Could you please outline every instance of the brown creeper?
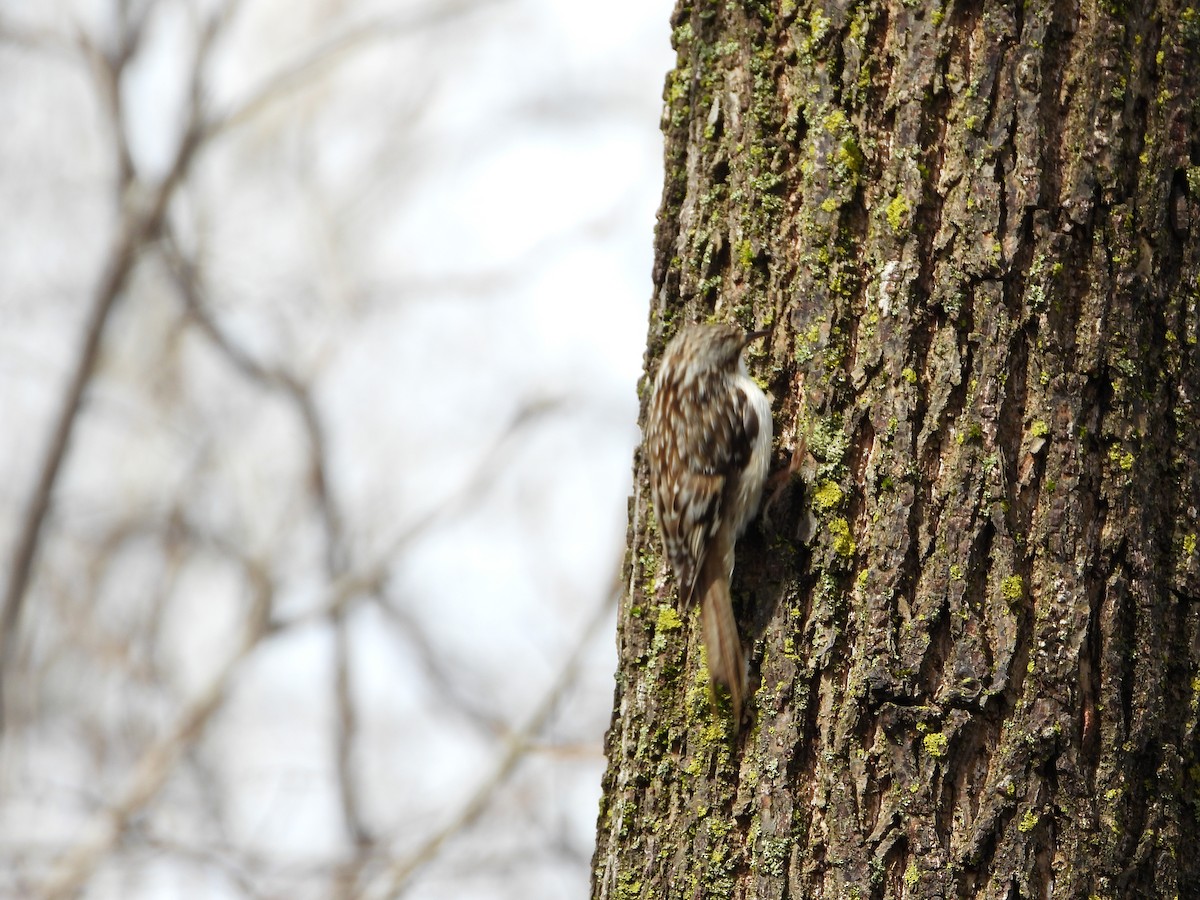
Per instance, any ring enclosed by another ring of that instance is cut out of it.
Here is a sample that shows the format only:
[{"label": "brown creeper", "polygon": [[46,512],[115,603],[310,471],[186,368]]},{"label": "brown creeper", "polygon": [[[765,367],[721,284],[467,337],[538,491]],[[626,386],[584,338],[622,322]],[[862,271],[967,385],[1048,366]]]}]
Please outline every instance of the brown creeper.
[{"label": "brown creeper", "polygon": [[757,511],[768,469],[772,437],[771,409],[765,394],[749,376],[741,356],[744,347],[767,332],[746,332],[730,324],[685,326],[666,347],[656,378],[644,439],[648,453],[653,503],[665,549],[678,581],[680,597],[685,609],[699,596],[710,677],[728,688],[735,716],[739,724],[746,679],[744,653],[731,605],[730,582],[734,564],[734,544]]}]

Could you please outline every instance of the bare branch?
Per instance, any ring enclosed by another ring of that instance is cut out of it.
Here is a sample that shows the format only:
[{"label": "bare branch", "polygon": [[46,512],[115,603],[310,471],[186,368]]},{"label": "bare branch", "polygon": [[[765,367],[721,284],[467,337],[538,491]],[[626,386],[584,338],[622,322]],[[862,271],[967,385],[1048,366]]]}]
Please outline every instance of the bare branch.
[{"label": "bare branch", "polygon": [[387,596],[380,593],[376,598],[386,620],[402,637],[407,647],[414,651],[427,680],[449,707],[460,714],[482,732],[494,737],[507,733],[511,726],[496,713],[494,708],[479,701],[473,692],[460,685],[456,666],[448,665],[445,656],[435,646],[418,619]]},{"label": "bare branch", "polygon": [[213,715],[220,707],[242,663],[266,633],[265,627],[273,593],[273,587],[264,573],[256,568],[248,571],[255,586],[255,612],[251,616],[241,644],[210,683],[193,701],[171,730],[146,751],[137,765],[130,783],[120,800],[97,817],[89,828],[90,836],[67,853],[59,862],[54,873],[38,894],[46,900],[68,900],[83,886],[102,859],[117,845],[132,819],[156,797],[174,770],[178,761],[203,732]]},{"label": "bare branch", "polygon": [[[326,572],[331,582],[336,582],[346,571],[347,559],[340,516],[331,492],[327,445],[319,413],[311,392],[292,372],[259,363],[225,331],[208,310],[198,268],[185,258],[169,229],[164,237],[165,253],[188,312],[201,331],[233,367],[245,377],[266,389],[281,393],[293,408],[308,437],[310,484],[324,529]],[[345,603],[335,602],[328,611],[334,632],[335,658],[333,694],[337,717],[335,756],[336,783],[345,826],[356,852],[356,858],[339,879],[347,892],[353,883],[360,862],[373,842],[361,812],[353,771],[354,749],[358,733],[358,719],[350,682],[349,660],[350,652]]]},{"label": "bare branch", "polygon": [[505,748],[491,770],[453,817],[405,858],[393,861],[388,870],[363,892],[362,896],[375,900],[398,897],[406,891],[415,875],[438,855],[448,841],[475,823],[491,803],[500,787],[505,784],[529,749],[533,740],[546,725],[561,700],[576,678],[584,652],[606,620],[616,597],[615,589],[596,608],[561,668],[533,712],[521,728],[507,739]]},{"label": "bare branch", "polygon": [[350,651],[347,618],[342,609],[334,616],[335,664],[334,700],[337,715],[335,772],[339,799],[345,825],[354,845],[354,857],[343,869],[339,876],[340,894],[350,896],[358,873],[374,840],[365,823],[359,804],[354,771],[354,750],[358,729],[357,716],[350,681],[349,661]]},{"label": "bare branch", "polygon": [[[126,191],[121,224],[95,295],[74,370],[68,382],[58,416],[15,544],[0,622],[0,726],[2,730],[8,668],[14,656],[19,621],[53,493],[81,411],[85,392],[93,376],[106,323],[118,298],[124,290],[142,247],[161,230],[171,198],[185,177],[201,145],[200,108],[193,102],[188,126],[180,141],[172,166],[159,184],[151,190],[146,202],[139,202],[133,191]],[[126,37],[127,46],[137,45],[137,35]],[[123,123],[119,123],[115,133],[123,134]],[[119,104],[111,108],[119,114]]]},{"label": "bare branch", "polygon": [[[212,139],[304,100],[366,52],[409,45],[401,39],[494,9],[502,0],[422,0],[411,11],[337,32],[217,110],[207,89],[227,60],[218,44],[244,5],[240,0],[184,0],[167,8],[150,0],[111,0],[103,30],[20,35],[0,22],[0,49],[59,54],[75,67],[62,90],[75,90],[83,70],[107,126],[102,203],[116,192],[121,206],[105,226],[102,260],[85,283],[81,346],[62,371],[63,387],[47,412],[47,449],[35,451],[27,510],[19,510],[0,610],[0,702],[29,698],[23,717],[8,708],[7,744],[36,784],[65,783],[45,805],[24,771],[10,770],[18,827],[26,804],[38,813],[33,828],[19,827],[7,856],[8,879],[23,896],[75,897],[161,857],[172,874],[207,868],[245,894],[267,896],[316,891],[328,896],[399,895],[463,832],[491,822],[521,761],[543,753],[563,727],[546,727],[573,681],[591,625],[543,695],[522,693],[516,710],[478,700],[485,659],[472,679],[440,645],[420,606],[397,592],[398,574],[426,548],[430,532],[509,501],[511,465],[553,414],[579,406],[564,394],[522,398],[508,423],[470,446],[476,457],[439,496],[375,525],[356,522],[342,498],[335,410],[319,379],[287,357],[262,353],[222,313],[210,262],[242,285],[273,284],[272,271],[312,245],[238,221],[225,232],[223,195],[193,197],[193,185],[222,187],[244,161],[269,157],[276,147],[250,144],[228,157],[210,146]],[[377,730],[373,671],[353,655],[363,603],[378,603],[406,667],[415,655],[420,689],[432,705],[472,724],[496,757],[465,781],[463,803],[415,833],[373,819],[374,740],[387,740],[387,728]],[[326,285],[402,283],[356,246],[380,185],[341,203],[341,181],[325,180],[324,148],[301,139],[296,157],[281,153],[282,177],[256,186],[228,208],[241,215],[294,200],[291,165],[326,207],[313,217],[328,230],[333,267],[369,262],[363,272],[315,272],[300,302],[325,299]],[[287,760],[261,758],[265,746],[239,733],[233,747],[211,738],[225,704],[270,704],[273,695],[257,693],[260,658],[266,680],[315,651],[306,634],[276,651],[263,644],[309,624],[335,643],[320,646],[320,715],[287,719]],[[142,122],[132,102],[175,102],[177,82],[145,83],[166,60],[192,84],[182,99],[184,127],[162,180],[137,169]],[[379,134],[349,135],[382,171],[410,180],[411,134],[380,124]],[[204,390],[234,372],[234,391],[252,390],[262,420],[231,439],[221,407]],[[291,517],[253,560],[239,543],[282,510]],[[211,260],[173,231],[198,201],[197,234],[217,243]],[[288,436],[302,445],[286,447],[287,464],[272,471],[263,449]],[[280,45],[300,32],[258,34],[259,18],[236,39]],[[449,284],[417,283],[417,291],[477,292],[480,283],[451,277]],[[182,304],[161,306],[163,272],[177,284]],[[355,466],[375,462],[369,433],[362,454]],[[385,108],[389,122],[417,107]],[[267,800],[246,809],[243,789]],[[280,821],[280,834],[253,830]],[[420,86],[405,95],[425,103]],[[242,692],[252,666],[255,686]]]},{"label": "bare branch", "polygon": [[122,197],[135,176],[132,158],[127,138],[125,118],[120,87],[120,80],[125,67],[136,49],[137,33],[125,28],[126,40],[115,54],[106,53],[92,41],[85,32],[79,32],[76,39],[79,48],[94,74],[94,80],[98,88],[103,105],[107,112],[116,152],[118,170],[117,179],[118,197]]}]

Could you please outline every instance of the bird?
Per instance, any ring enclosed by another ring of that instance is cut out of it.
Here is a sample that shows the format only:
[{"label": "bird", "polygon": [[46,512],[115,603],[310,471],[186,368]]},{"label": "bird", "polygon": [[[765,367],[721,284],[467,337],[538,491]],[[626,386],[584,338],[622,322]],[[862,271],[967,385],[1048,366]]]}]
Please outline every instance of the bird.
[{"label": "bird", "polygon": [[735,544],[758,510],[768,471],[772,441],[772,413],[768,398],[747,372],[742,352],[752,342],[768,335],[768,331],[747,331],[733,324],[685,324],[666,346],[654,382],[645,433],[653,508],[666,554],[676,578],[681,603],[685,610],[699,600],[710,679],[728,689],[735,720],[740,725],[746,689],[746,662],[730,594]]}]

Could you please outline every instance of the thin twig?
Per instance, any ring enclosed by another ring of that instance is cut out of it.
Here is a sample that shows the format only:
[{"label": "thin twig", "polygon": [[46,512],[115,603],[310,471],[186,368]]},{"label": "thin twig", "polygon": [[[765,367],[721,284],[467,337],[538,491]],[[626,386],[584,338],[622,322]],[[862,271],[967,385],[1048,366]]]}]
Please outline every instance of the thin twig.
[{"label": "thin twig", "polygon": [[337,718],[335,756],[335,782],[344,823],[352,842],[353,856],[340,867],[337,875],[336,897],[351,897],[358,874],[368,857],[375,840],[366,824],[360,807],[354,763],[354,751],[358,733],[357,707],[354,702],[350,677],[350,649],[347,617],[344,609],[333,615],[334,642],[334,702]]},{"label": "thin twig", "polygon": [[376,600],[385,620],[405,643],[407,650],[415,655],[415,661],[424,670],[424,680],[438,696],[441,706],[458,713],[482,733],[493,738],[511,730],[508,724],[492,705],[487,704],[469,685],[458,683],[463,680],[460,666],[437,648],[418,618],[392,600],[388,595],[378,594]]}]

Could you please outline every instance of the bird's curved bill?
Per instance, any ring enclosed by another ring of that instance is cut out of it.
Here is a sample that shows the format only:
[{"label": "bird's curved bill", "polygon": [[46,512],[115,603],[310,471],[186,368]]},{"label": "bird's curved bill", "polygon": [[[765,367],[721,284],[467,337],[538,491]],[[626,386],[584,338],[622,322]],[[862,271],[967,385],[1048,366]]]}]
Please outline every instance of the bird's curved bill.
[{"label": "bird's curved bill", "polygon": [[770,334],[769,330],[762,330],[758,331],[752,331],[747,333],[742,346],[746,346],[758,339],[765,337]]}]

